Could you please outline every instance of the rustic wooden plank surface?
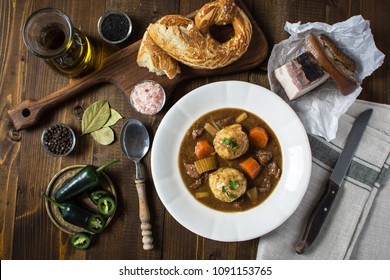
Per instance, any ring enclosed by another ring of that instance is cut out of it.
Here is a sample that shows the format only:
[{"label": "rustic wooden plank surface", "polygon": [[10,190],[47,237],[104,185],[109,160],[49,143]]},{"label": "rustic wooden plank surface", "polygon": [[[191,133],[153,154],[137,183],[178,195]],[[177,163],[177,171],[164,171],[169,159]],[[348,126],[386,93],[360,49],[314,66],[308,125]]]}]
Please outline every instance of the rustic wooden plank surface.
[{"label": "rustic wooden plank surface", "polygon": [[[235,243],[217,242],[195,235],[176,222],[163,206],[154,188],[150,168],[150,152],[143,161],[144,170],[147,175],[147,194],[151,212],[155,250],[147,252],[143,250],[139,226],[137,194],[133,183],[135,170],[132,162],[123,156],[118,139],[123,121],[131,117],[136,117],[145,123],[152,137],[165,113],[178,99],[193,89],[210,82],[231,79],[247,81],[267,87],[266,62],[252,71],[222,76],[194,79],[178,86],[161,113],[153,117],[135,115],[120,91],[111,85],[103,85],[88,90],[82,96],[69,100],[45,116],[34,129],[29,129],[18,132],[13,131],[7,113],[9,109],[27,98],[39,98],[69,84],[72,80],[56,72],[41,60],[27,52],[21,37],[22,25],[32,12],[42,7],[54,7],[63,10],[72,20],[75,26],[88,35],[104,56],[111,54],[140,39],[148,24],[167,14],[188,14],[209,1],[184,0],[149,1],[133,0],[63,1],[57,0],[23,1],[1,0],[0,8],[0,173],[2,192],[0,199],[0,259],[255,259],[258,239]],[[77,251],[68,246],[69,235],[61,232],[52,224],[46,213],[40,192],[45,189],[51,177],[64,167],[75,164],[90,164],[99,165],[113,158],[119,158],[122,162],[106,170],[117,189],[119,202],[116,216],[105,232],[96,239],[96,244],[86,251]],[[320,21],[332,24],[358,14],[369,20],[377,46],[386,55],[390,55],[389,18],[390,2],[386,0],[312,0],[289,1],[285,0],[261,1],[243,0],[268,40],[270,47],[289,36],[283,29],[285,22],[307,22]],[[80,116],[75,108],[85,107],[97,100],[108,100],[113,108],[121,112],[125,119],[113,126],[117,140],[109,146],[97,145],[90,136],[79,137],[76,150],[66,158],[54,158],[45,153],[40,146],[40,134],[45,127],[56,122],[63,122],[71,125],[80,134]],[[133,32],[129,40],[118,46],[109,46],[99,39],[96,28],[97,19],[107,10],[123,10],[130,16],[133,22]],[[364,80],[362,93],[359,98],[380,103],[390,104],[390,84],[389,63],[387,57],[383,66]]]}]

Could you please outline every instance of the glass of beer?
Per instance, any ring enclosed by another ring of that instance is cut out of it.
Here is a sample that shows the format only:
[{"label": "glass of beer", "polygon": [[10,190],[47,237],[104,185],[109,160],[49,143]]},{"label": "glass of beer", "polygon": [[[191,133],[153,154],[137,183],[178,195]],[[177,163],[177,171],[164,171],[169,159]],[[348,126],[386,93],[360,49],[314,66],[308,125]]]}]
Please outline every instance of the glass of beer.
[{"label": "glass of beer", "polygon": [[71,77],[81,76],[89,72],[95,68],[95,64],[93,48],[89,39],[79,30],[75,28],[67,15],[59,10],[51,8],[44,8],[33,13],[24,24],[22,34],[24,43],[29,51],[38,57],[45,59],[48,63],[52,65],[61,72]]}]

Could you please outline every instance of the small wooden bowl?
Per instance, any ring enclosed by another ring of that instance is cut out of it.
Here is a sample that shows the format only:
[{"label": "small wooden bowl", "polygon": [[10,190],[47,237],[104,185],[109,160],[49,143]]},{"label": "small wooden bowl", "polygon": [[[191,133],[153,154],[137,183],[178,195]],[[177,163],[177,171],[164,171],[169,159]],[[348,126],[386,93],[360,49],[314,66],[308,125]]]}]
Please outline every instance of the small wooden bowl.
[{"label": "small wooden bowl", "polygon": [[[72,234],[79,232],[88,232],[94,235],[94,233],[83,228],[74,225],[69,223],[63,219],[62,214],[59,208],[46,200],[45,203],[46,209],[49,216],[53,223],[61,230],[67,233]],[[50,197],[54,199],[56,193],[63,183],[64,181],[73,176],[84,167],[87,165],[73,165],[65,168],[60,171],[52,178],[47,187],[46,194]],[[103,179],[102,181],[101,188],[110,192],[113,196],[117,203],[117,197],[115,189],[113,184],[109,177],[103,172],[101,173]],[[85,203],[86,199],[80,201],[86,204],[85,206],[90,209],[96,206],[92,203]],[[107,219],[106,226],[109,224],[113,217],[113,215]]]}]

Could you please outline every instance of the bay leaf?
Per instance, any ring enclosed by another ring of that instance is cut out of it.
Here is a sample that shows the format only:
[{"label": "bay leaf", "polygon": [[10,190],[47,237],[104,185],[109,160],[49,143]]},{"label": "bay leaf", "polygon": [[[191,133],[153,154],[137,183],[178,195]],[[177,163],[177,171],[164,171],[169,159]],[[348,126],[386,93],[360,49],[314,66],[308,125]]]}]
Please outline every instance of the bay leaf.
[{"label": "bay leaf", "polygon": [[110,117],[106,123],[103,127],[106,127],[111,126],[116,124],[119,119],[122,119],[122,117],[119,112],[118,112],[114,109],[110,108],[111,115],[110,116]]},{"label": "bay leaf", "polygon": [[110,107],[108,101],[104,101],[100,100],[95,102],[89,106],[87,108],[84,112],[82,119],[82,135],[101,129],[108,120],[110,117],[111,112],[110,111]]},{"label": "bay leaf", "polygon": [[108,145],[112,143],[113,142],[115,138],[114,135],[114,131],[109,127],[104,127],[100,129],[92,132],[91,135],[94,139],[94,140],[100,144],[104,145]]}]

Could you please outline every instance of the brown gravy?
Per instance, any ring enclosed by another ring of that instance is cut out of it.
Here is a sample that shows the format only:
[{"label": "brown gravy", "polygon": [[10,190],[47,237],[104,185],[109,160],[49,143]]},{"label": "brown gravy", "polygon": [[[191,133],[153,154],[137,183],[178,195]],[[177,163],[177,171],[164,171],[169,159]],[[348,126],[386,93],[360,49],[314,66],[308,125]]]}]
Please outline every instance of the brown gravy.
[{"label": "brown gravy", "polygon": [[[231,108],[223,108],[205,114],[195,121],[187,131],[182,141],[179,153],[178,164],[181,176],[184,183],[189,192],[201,203],[215,210],[226,212],[235,212],[248,210],[262,203],[272,192],[275,188],[280,178],[280,174],[276,177],[271,175],[271,187],[266,191],[259,191],[261,185],[264,180],[269,174],[267,164],[263,165],[259,174],[256,178],[252,180],[247,176],[247,192],[253,188],[257,188],[255,200],[252,195],[250,199],[247,193],[246,193],[235,201],[231,202],[224,202],[216,199],[210,189],[207,175],[202,178],[200,185],[193,187],[195,180],[187,174],[187,170],[184,163],[191,164],[198,160],[194,151],[197,141],[202,140],[206,140],[213,144],[214,137],[205,130],[198,136],[195,139],[192,134],[194,130],[198,130],[204,127],[205,123],[211,123],[218,124],[220,120],[232,117],[234,123],[235,118],[245,112],[248,118],[240,122],[244,132],[248,133],[252,127],[259,126],[265,129],[268,135],[268,142],[265,148],[261,149],[272,153],[272,158],[270,162],[276,163],[282,173],[282,152],[280,144],[275,134],[269,125],[260,118],[254,114],[241,109]],[[249,156],[257,159],[256,153],[260,150],[250,146],[247,152],[238,158],[233,160],[224,160],[216,154],[217,164],[218,168],[223,167],[231,167],[240,171],[245,174],[238,164]],[[203,194],[201,198],[196,198],[199,193]],[[216,170],[207,172],[211,173]]]}]

